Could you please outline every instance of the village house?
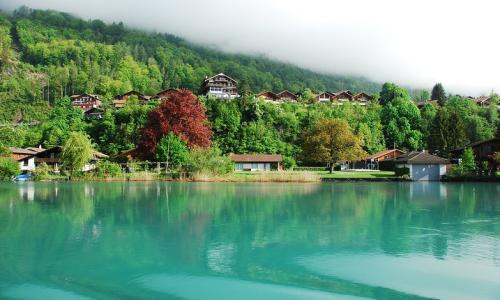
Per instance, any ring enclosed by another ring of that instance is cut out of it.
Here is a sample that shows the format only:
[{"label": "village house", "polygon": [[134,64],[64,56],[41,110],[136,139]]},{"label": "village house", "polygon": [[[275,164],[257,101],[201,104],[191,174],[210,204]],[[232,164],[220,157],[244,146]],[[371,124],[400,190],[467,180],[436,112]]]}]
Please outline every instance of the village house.
[{"label": "village house", "polygon": [[269,91],[263,91],[255,96],[258,98],[266,101],[275,102],[276,102],[297,101],[299,97],[298,95],[291,92],[287,90],[282,91],[278,93],[274,93]]},{"label": "village house", "polygon": [[488,107],[490,105],[491,101],[491,97],[487,96],[479,96],[481,97],[474,98],[473,101],[478,105],[481,107]]},{"label": "village house", "polygon": [[84,112],[84,114],[85,118],[90,119],[101,119],[103,118],[104,110],[96,107],[94,107]]},{"label": "village house", "polygon": [[235,171],[275,171],[273,170],[281,171],[283,170],[282,161],[282,156],[274,154],[230,154],[229,157],[235,164]]},{"label": "village house", "polygon": [[269,91],[263,91],[255,96],[258,98],[267,101],[274,101],[278,100],[278,96],[274,93]]},{"label": "village house", "polygon": [[353,95],[351,91],[347,90],[346,91],[342,91],[334,93],[326,91],[316,96],[317,102],[324,103],[333,102],[337,104],[341,105],[346,102],[350,102],[355,103],[361,105],[367,105],[373,97],[368,94],[364,92],[361,92],[355,95]]},{"label": "village house", "polygon": [[406,153],[401,155],[394,160],[395,166],[397,168],[409,168],[409,173],[410,179],[416,181],[439,181],[443,175],[446,175],[447,169],[447,165],[450,164],[449,160],[424,152],[413,151],[413,152]]},{"label": "village house", "polygon": [[331,102],[335,95],[336,94],[327,91],[320,94],[316,97],[316,100],[321,103],[327,103]]},{"label": "village house", "polygon": [[10,147],[9,150],[11,153],[10,155],[12,159],[16,160],[19,164],[20,170],[23,172],[31,171],[35,170],[35,156],[38,152],[32,150]]},{"label": "village house", "polygon": [[171,95],[180,91],[179,89],[170,88],[162,91],[151,97],[151,100],[161,100],[161,101],[165,100],[171,96]]},{"label": "village house", "polygon": [[296,101],[298,100],[298,96],[295,94],[287,90],[284,90],[276,94],[278,98],[277,100],[280,101]]},{"label": "village house", "polygon": [[344,91],[342,91],[335,93],[331,100],[333,101],[331,102],[335,102],[340,105],[341,105],[346,102],[351,102],[353,99],[353,94],[348,90]]},{"label": "village house", "polygon": [[355,168],[365,169],[378,170],[388,170],[392,169],[392,164],[385,167],[384,162],[392,161],[405,153],[404,151],[397,149],[390,149],[381,151],[371,155],[367,156],[365,159],[355,163]]},{"label": "village house", "polygon": [[353,101],[358,103],[359,104],[364,106],[368,104],[373,98],[372,96],[364,92],[361,92],[353,96]]},{"label": "village house", "polygon": [[494,138],[485,140],[469,144],[469,145],[450,151],[455,159],[459,159],[463,153],[466,148],[471,148],[474,153],[476,163],[488,162],[488,168],[493,171],[498,170],[500,166],[495,160],[493,156],[496,152],[500,152],[500,138]]},{"label": "village house", "polygon": [[239,97],[238,90],[238,82],[232,78],[222,73],[217,74],[211,77],[207,77],[203,82],[201,88],[201,93],[206,96],[213,97],[229,99],[233,99]]},{"label": "village house", "polygon": [[[61,164],[61,158],[63,150],[63,146],[56,146],[49,149],[45,149],[40,152],[35,154],[35,168],[42,163],[46,164],[50,167],[56,172],[60,172],[59,171]],[[82,169],[83,172],[87,172],[95,169],[97,161],[108,158],[108,156],[104,154],[94,150],[93,156],[89,163],[85,165]]]},{"label": "village house", "polygon": [[78,95],[74,95],[70,97],[71,101],[71,105],[74,107],[78,107],[85,111],[89,110],[90,109],[99,107],[103,104],[102,103],[97,95],[85,94],[82,94]]},{"label": "village house", "polygon": [[135,96],[139,99],[139,104],[145,104],[149,101],[151,97],[143,94],[137,91],[132,90],[128,92],[121,95],[117,95],[113,101],[113,105],[115,109],[123,108],[127,102],[130,97]]}]

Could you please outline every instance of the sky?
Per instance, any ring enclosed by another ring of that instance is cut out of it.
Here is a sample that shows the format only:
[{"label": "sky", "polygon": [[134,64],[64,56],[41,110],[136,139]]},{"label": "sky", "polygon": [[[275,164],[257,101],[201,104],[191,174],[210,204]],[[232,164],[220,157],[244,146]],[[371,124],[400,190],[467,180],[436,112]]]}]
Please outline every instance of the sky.
[{"label": "sky", "polygon": [[500,1],[490,0],[463,1],[459,0],[236,0],[205,1],[201,0],[0,0],[0,7],[9,10],[25,5],[34,8],[48,8],[72,13],[86,19],[101,19],[105,21],[121,21],[131,27],[170,33],[196,43],[218,48],[226,52],[262,55],[324,73],[361,76],[380,83],[389,81],[414,88],[431,88],[437,82],[441,82],[448,92],[475,95],[489,94],[493,91],[500,92],[500,23],[498,19],[500,8]]}]

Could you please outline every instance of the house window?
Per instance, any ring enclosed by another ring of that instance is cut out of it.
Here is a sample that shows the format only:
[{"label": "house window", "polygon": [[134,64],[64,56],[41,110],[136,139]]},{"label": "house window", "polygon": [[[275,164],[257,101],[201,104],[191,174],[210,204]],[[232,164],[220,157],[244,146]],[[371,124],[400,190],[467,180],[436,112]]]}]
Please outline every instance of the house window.
[{"label": "house window", "polygon": [[23,159],[23,166],[28,166],[29,164],[29,159],[25,159],[24,161]]}]

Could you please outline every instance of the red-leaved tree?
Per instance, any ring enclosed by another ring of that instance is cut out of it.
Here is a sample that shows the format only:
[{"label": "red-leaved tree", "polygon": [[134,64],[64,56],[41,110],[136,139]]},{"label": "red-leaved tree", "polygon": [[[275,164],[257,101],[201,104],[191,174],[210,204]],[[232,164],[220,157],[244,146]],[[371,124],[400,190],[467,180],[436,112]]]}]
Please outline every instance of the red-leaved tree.
[{"label": "red-leaved tree", "polygon": [[148,119],[145,125],[141,130],[137,150],[138,157],[145,160],[155,160],[156,154],[156,148],[161,138],[170,132],[174,133],[187,143],[188,147],[206,147],[210,146],[212,133],[203,107],[195,95],[186,90],[173,92],[169,95],[167,100],[163,102],[149,114]]}]

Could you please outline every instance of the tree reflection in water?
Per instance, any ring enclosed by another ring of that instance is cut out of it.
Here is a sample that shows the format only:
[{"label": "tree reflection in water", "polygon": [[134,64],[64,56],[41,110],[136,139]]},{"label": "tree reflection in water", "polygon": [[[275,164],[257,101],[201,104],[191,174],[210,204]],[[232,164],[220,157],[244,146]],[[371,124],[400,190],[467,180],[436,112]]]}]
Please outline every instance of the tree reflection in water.
[{"label": "tree reflection in water", "polygon": [[482,264],[500,265],[500,213],[499,186],[492,184],[388,183],[272,184],[196,183],[29,183],[15,184],[1,183],[0,188],[0,284],[42,283],[48,286],[65,288],[89,297],[125,297],[149,294],[153,297],[158,293],[133,284],[135,278],[158,274],[182,274],[196,276],[220,276],[246,281],[293,286],[352,296],[411,298],[419,295],[414,291],[406,291],[378,282],[364,283],[323,272],[314,272],[303,262],[312,257],[358,256],[367,257],[429,257],[433,260],[459,260],[464,257]]}]

